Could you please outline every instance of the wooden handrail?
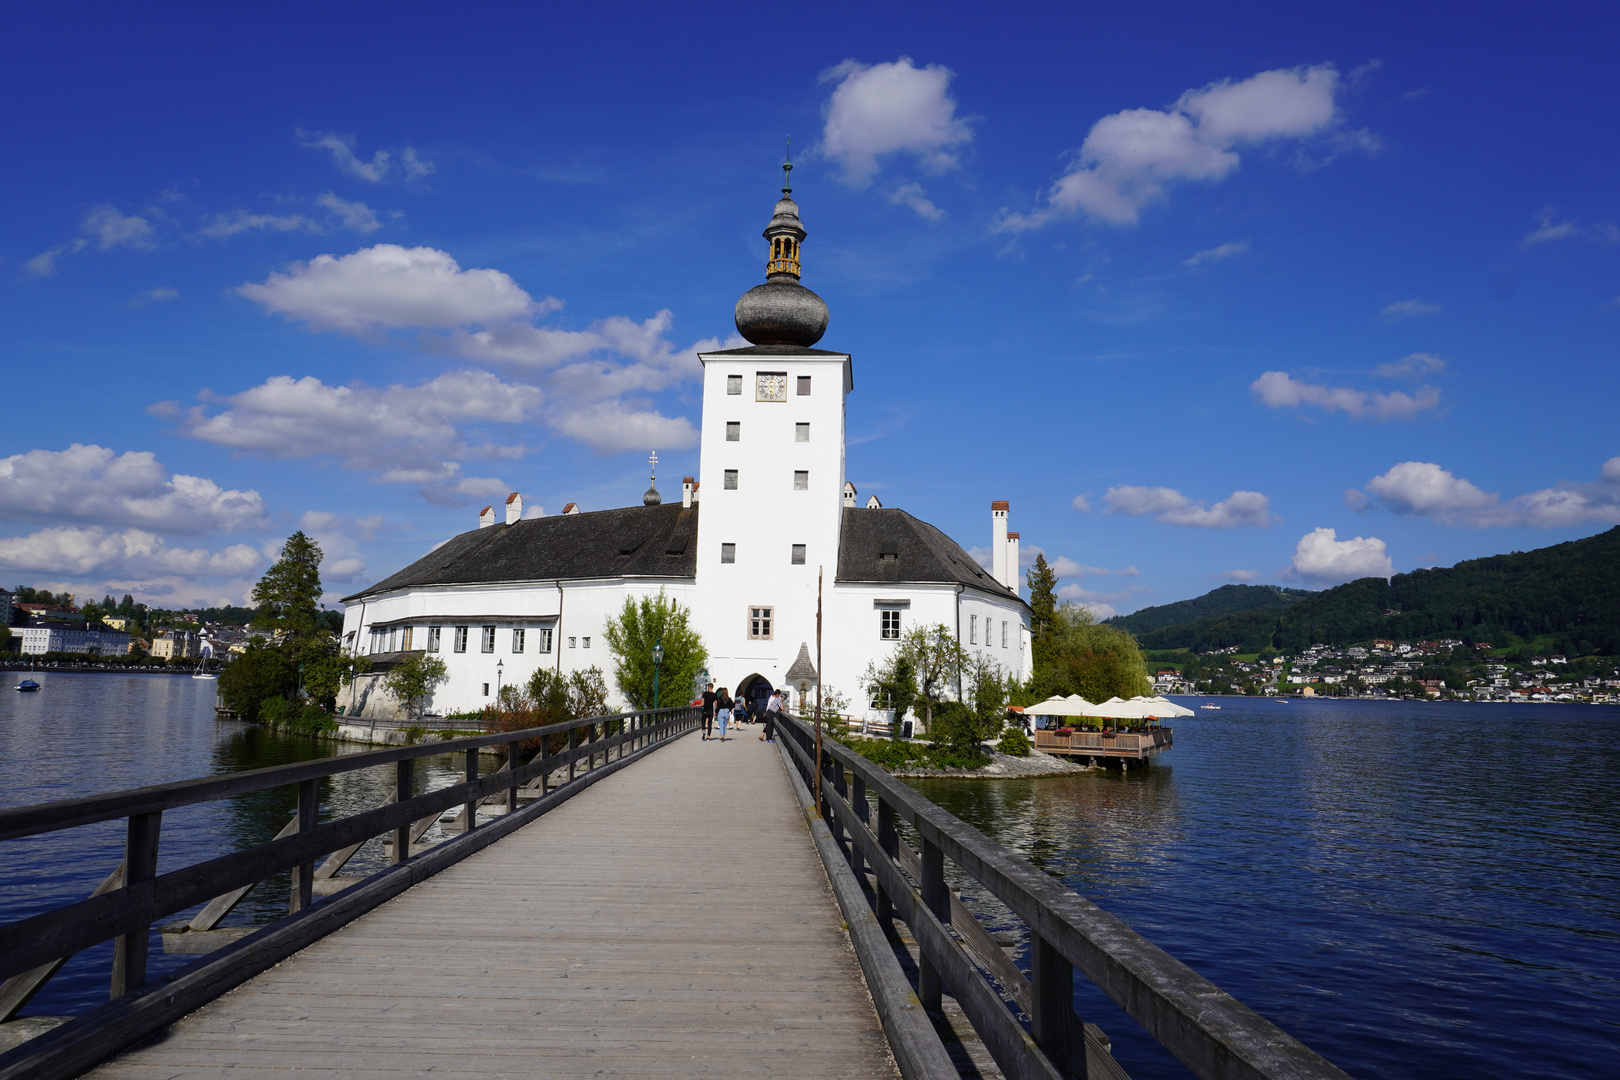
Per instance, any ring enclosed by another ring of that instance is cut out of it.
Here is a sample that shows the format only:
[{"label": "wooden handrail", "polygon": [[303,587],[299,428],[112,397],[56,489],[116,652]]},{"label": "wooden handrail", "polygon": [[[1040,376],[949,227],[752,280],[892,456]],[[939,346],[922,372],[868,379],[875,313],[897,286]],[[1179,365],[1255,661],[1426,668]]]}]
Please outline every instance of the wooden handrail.
[{"label": "wooden handrail", "polygon": [[[879,919],[887,907],[909,924],[924,956],[920,969],[938,968],[989,1048],[1003,1047],[1009,1060],[996,1059],[1009,1074],[1028,1075],[1029,1064],[1009,1041],[999,1017],[986,1012],[977,986],[962,982],[962,945],[940,928],[943,919],[960,917],[954,906],[936,913],[921,894],[943,883],[939,870],[928,867],[930,849],[949,859],[1024,922],[1031,934],[1033,1037],[1057,1066],[1073,1068],[1072,970],[1080,970],[1196,1075],[1207,1080],[1347,1080],[1341,1070],[1092,903],[835,740],[822,735],[822,759],[840,776],[848,769],[868,797],[877,796],[880,819],[888,812],[912,824],[923,843],[920,891],[899,874],[898,849],[871,831],[868,817],[840,792],[841,782],[821,784],[825,815],[840,841],[844,834],[877,876]],[[814,772],[810,727],[800,718],[784,717],[778,725],[801,772]],[[973,981],[983,981],[974,965]],[[926,984],[918,990],[927,1003]]]}]

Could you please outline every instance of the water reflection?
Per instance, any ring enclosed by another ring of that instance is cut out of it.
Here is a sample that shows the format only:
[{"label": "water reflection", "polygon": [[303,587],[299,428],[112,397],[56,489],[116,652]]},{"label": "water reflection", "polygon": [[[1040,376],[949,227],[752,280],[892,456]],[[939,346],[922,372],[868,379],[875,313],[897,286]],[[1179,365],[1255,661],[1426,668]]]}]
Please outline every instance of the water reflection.
[{"label": "water reflection", "polygon": [[[1221,711],[1180,720],[1175,749],[1146,771],[1097,773],[1029,781],[916,781],[922,793],[1027,856],[1354,1075],[1590,1076],[1603,1073],[1615,1042],[1620,979],[1620,875],[1612,852],[1620,824],[1620,708],[1228,700]],[[1185,1071],[1086,983],[1077,1006],[1107,1029],[1133,1077],[1186,1076]]]},{"label": "water reflection", "polygon": [[[20,806],[223,772],[233,772],[370,749],[279,734],[258,727],[213,719],[215,683],[168,675],[81,674],[37,673],[41,692],[0,697],[0,806]],[[0,844],[0,919],[9,922],[82,899],[121,861],[125,823],[117,821]],[[164,813],[158,871],[162,873],[271,840],[293,816],[297,788],[289,786]],[[76,955],[23,1010],[24,1015],[71,1015],[106,1000],[111,944]],[[394,767],[386,764],[321,781],[321,821],[369,810],[383,803],[393,791]],[[286,914],[291,876],[283,872],[253,888],[222,925],[263,925]],[[432,790],[460,781],[462,763],[445,755],[416,761],[416,791]],[[345,867],[344,874],[372,872],[388,865],[380,840],[368,842]],[[195,958],[165,955],[155,934],[151,946],[150,976],[158,979]],[[440,838],[436,825],[422,839]],[[183,921],[193,910],[165,921]]]}]

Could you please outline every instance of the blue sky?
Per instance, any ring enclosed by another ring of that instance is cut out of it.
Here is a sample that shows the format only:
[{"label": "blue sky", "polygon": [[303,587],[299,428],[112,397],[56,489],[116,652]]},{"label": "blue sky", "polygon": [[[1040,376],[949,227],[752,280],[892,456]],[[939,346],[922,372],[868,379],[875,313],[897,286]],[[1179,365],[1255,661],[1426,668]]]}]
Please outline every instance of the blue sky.
[{"label": "blue sky", "polygon": [[804,280],[832,309],[825,346],[854,354],[848,474],[861,490],[937,524],[970,548],[989,543],[989,501],[1010,499],[1012,527],[1058,566],[1065,595],[1105,613],[1187,598],[1231,580],[1314,586],[1579,538],[1619,523],[1620,131],[1611,53],[1619,19],[1604,5],[1024,5],[1011,10],[945,5],[353,5],[16,7],[6,33],[0,179],[0,345],[10,390],[0,461],[0,581],[175,605],[241,601],[286,534],[302,526],[325,545],[327,588],[343,596],[416,558],[514,489],[547,513],[633,504],[655,449],[666,495],[697,469],[698,349],[732,341],[734,300],[762,277],[765,227],[789,134],[807,239]]}]

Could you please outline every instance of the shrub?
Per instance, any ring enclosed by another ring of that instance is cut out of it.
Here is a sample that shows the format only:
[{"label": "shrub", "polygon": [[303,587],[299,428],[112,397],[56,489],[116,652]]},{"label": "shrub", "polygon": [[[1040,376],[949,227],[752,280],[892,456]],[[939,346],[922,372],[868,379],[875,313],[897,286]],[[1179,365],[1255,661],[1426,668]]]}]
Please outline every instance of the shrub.
[{"label": "shrub", "polygon": [[287,730],[294,733],[312,736],[326,735],[336,730],[338,726],[336,718],[316,705],[308,704],[286,719],[282,726]]},{"label": "shrub", "polygon": [[426,727],[419,725],[415,725],[406,728],[404,732],[407,745],[414,745],[420,741],[426,733]]},{"label": "shrub", "polygon": [[289,711],[289,705],[285,698],[279,695],[275,695],[259,702],[257,706],[257,718],[260,722],[273,727],[278,727],[287,721]]},{"label": "shrub", "polygon": [[1032,744],[1027,734],[1018,728],[1010,728],[1002,736],[996,747],[1002,754],[1019,757],[1028,756],[1032,749]]},{"label": "shrub", "polygon": [[954,764],[940,766],[952,768],[970,768],[983,763],[984,757],[980,745],[986,735],[986,722],[966,706],[957,702],[942,702],[936,708],[928,739],[934,746],[936,760],[966,761],[971,764]]}]

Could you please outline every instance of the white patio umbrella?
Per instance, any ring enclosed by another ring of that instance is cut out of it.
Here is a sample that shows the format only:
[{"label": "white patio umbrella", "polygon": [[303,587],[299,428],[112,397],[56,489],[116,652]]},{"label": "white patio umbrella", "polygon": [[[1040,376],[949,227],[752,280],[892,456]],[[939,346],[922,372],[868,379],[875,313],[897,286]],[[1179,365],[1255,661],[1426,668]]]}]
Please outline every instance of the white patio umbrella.
[{"label": "white patio umbrella", "polygon": [[1151,703],[1162,711],[1151,714],[1163,719],[1169,717],[1194,716],[1193,710],[1186,708],[1168,700],[1162,697],[1151,698]]},{"label": "white patio umbrella", "polygon": [[1139,720],[1156,714],[1150,711],[1152,707],[1140,702],[1122,700],[1117,698],[1093,707],[1084,715],[1095,718]]},{"label": "white patio umbrella", "polygon": [[1060,717],[1074,717],[1092,715],[1088,710],[1096,707],[1076,694],[1069,697],[1054,697],[1038,704],[1025,707],[1024,711],[1026,715]]}]

